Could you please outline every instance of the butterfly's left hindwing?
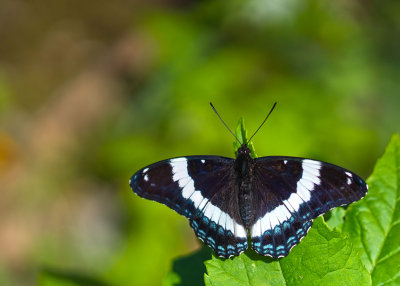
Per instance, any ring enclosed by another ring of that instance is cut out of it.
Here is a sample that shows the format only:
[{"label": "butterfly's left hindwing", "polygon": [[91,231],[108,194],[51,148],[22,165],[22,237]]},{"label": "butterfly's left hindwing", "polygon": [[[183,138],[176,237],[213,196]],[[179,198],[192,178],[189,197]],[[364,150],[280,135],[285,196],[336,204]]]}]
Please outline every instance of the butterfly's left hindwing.
[{"label": "butterfly's left hindwing", "polygon": [[233,255],[238,255],[247,248],[247,233],[241,222],[237,201],[238,193],[233,165],[234,159],[216,156],[191,156],[170,159],[158,162],[140,170],[131,178],[130,185],[133,191],[141,197],[159,202],[166,205],[182,215],[187,217],[197,236],[205,243],[212,248],[217,255],[226,258]]},{"label": "butterfly's left hindwing", "polygon": [[251,229],[252,248],[260,254],[275,257],[282,257],[288,255],[292,247],[298,244],[307,233],[312,224],[313,219],[337,206],[349,204],[362,198],[367,192],[367,185],[359,176],[338,166],[318,161],[300,158],[271,156],[255,159],[255,168],[253,177],[255,202],[256,220]]}]

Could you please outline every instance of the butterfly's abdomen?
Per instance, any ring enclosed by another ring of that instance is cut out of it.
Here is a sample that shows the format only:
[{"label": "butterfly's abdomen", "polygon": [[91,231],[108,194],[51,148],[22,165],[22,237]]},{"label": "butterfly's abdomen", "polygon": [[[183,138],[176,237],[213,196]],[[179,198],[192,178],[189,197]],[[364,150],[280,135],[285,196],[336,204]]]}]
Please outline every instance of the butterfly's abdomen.
[{"label": "butterfly's abdomen", "polygon": [[254,220],[254,212],[252,208],[252,206],[253,198],[252,193],[247,191],[249,189],[245,188],[240,188],[239,197],[240,214],[243,224],[246,228],[248,228],[253,224]]}]

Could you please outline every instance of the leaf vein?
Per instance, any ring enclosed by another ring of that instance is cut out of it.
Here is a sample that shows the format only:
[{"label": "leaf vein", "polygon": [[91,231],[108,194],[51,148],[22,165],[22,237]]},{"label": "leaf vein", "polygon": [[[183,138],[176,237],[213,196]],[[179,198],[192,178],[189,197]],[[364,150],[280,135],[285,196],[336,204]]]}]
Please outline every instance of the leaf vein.
[{"label": "leaf vein", "polygon": [[377,263],[378,264],[382,262],[383,262],[388,259],[394,255],[395,255],[400,252],[400,248],[398,248],[398,249],[381,258]]}]

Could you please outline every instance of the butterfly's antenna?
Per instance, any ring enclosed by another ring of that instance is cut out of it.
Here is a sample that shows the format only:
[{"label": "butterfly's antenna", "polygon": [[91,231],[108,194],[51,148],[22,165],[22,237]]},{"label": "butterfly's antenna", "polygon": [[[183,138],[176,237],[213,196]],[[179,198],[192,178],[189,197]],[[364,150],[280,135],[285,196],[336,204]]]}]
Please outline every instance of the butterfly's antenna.
[{"label": "butterfly's antenna", "polygon": [[216,110],[212,103],[210,101],[210,104],[212,108],[222,122],[229,131],[236,139],[241,145],[242,145],[242,144],[236,136],[230,129],[227,125],[223,120],[219,114]]},{"label": "butterfly's antenna", "polygon": [[249,143],[254,136],[259,130],[261,128],[268,118],[270,114],[271,114],[275,107],[277,103],[278,102],[275,102],[270,111],[262,123],[250,138],[248,141]]}]

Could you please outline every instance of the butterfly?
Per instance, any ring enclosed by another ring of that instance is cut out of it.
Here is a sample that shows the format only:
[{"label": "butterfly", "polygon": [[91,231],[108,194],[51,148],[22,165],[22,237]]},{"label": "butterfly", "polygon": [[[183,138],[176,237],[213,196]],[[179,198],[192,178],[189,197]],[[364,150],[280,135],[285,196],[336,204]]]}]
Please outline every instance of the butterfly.
[{"label": "butterfly", "polygon": [[[249,241],[252,249],[262,255],[277,258],[287,256],[293,247],[297,245],[307,233],[315,218],[338,206],[346,205],[359,200],[367,194],[368,186],[358,175],[341,167],[324,162],[310,159],[284,156],[272,156],[252,158],[248,143],[241,143],[236,159],[210,155],[177,157],[157,162],[137,171],[131,178],[129,184],[133,191],[141,197],[164,204],[187,218],[197,237],[212,249],[216,255],[225,258],[239,255],[249,247]],[[249,141],[264,123],[276,105],[275,103],[268,115]],[[231,133],[236,137],[222,119],[211,104],[218,116]]]}]

